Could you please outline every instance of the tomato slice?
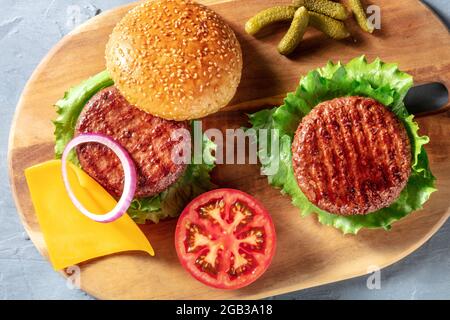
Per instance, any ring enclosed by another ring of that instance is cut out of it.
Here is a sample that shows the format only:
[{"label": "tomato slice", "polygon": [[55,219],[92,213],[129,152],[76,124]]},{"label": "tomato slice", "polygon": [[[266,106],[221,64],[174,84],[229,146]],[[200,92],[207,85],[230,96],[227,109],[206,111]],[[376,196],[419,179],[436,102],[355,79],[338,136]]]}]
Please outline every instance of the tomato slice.
[{"label": "tomato slice", "polygon": [[207,285],[222,289],[236,289],[249,285],[263,274],[270,264],[274,254],[276,245],[275,229],[271,218],[266,209],[253,197],[241,191],[232,189],[218,189],[203,194],[195,199],[185,208],[180,217],[176,228],[175,239],[176,250],[180,261],[183,266],[194,278]]}]

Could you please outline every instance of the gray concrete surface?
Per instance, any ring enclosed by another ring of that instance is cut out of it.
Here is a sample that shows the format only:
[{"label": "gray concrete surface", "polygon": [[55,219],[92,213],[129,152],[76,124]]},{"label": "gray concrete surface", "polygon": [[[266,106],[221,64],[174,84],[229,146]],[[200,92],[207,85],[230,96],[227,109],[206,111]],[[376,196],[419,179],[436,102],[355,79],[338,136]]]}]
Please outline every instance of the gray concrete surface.
[{"label": "gray concrete surface", "polygon": [[[64,279],[52,270],[51,266],[39,255],[26,235],[19,221],[9,188],[7,166],[6,160],[9,129],[17,101],[26,82],[35,67],[53,45],[77,25],[85,21],[101,11],[129,2],[123,0],[0,0],[0,299],[92,299],[82,291],[68,289]],[[412,255],[381,272],[381,290],[368,290],[365,277],[359,278],[276,297],[273,299],[438,299],[450,298],[450,220],[430,241]],[[450,18],[450,0],[429,0],[427,1],[448,22]]]}]

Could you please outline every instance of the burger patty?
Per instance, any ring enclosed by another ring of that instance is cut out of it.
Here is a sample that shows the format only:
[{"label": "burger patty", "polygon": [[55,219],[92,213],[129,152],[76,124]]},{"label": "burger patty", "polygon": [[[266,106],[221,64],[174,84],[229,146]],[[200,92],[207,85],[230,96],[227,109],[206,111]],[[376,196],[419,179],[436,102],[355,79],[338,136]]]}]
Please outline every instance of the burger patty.
[{"label": "burger patty", "polygon": [[302,121],[297,130],[292,147],[294,172],[299,186],[308,199],[320,208],[330,213],[342,215],[363,215],[388,206],[396,200],[407,183],[411,169],[411,146],[406,129],[396,116],[384,106],[373,99],[360,97],[343,97],[321,103],[312,110]]},{"label": "burger patty", "polygon": [[[178,122],[165,120],[151,115],[129,104],[115,87],[109,87],[97,93],[87,104],[80,115],[75,131],[75,135],[86,133],[97,133],[106,135],[112,138],[126,149],[136,165],[137,175],[137,184],[135,197],[146,197],[158,194],[174,183],[184,172],[187,164],[177,164],[172,161],[172,154],[175,148],[182,149],[182,139],[175,141],[170,138],[173,130],[189,128],[187,122]],[[104,146],[96,143],[78,145],[76,151],[81,165],[84,170],[114,196],[118,197],[123,193],[124,176],[123,169],[119,159],[111,150]]]}]

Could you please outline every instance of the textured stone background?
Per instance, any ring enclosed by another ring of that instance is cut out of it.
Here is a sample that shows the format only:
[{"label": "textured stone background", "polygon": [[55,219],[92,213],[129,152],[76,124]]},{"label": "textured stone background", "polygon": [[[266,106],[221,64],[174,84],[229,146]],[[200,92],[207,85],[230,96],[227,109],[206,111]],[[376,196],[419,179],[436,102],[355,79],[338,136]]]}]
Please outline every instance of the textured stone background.
[{"label": "textured stone background", "polygon": [[[131,1],[119,0],[0,0],[0,172],[0,299],[92,299],[82,291],[68,289],[63,278],[53,271],[49,263],[40,256],[26,235],[19,221],[9,188],[6,157],[10,123],[12,119],[17,101],[26,82],[35,67],[53,45],[72,29],[100,12]],[[430,241],[409,257],[381,272],[381,290],[367,290],[365,277],[359,278],[289,294],[274,298],[293,299],[436,299],[450,298],[450,220]],[[426,0],[446,20],[448,25],[450,21],[450,0]]]}]

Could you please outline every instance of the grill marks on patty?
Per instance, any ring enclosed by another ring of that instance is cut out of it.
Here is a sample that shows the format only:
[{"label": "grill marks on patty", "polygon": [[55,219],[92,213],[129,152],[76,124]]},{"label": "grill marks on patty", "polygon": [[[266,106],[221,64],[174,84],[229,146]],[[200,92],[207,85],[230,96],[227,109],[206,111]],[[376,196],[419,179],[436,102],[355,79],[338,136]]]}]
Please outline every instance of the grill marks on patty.
[{"label": "grill marks on patty", "polygon": [[358,97],[344,97],[325,102],[315,107],[303,120],[297,130],[292,147],[294,172],[299,186],[309,200],[320,208],[331,213],[345,215],[366,214],[388,206],[397,199],[406,184],[410,174],[411,160],[411,150],[408,135],[403,125],[391,111],[373,99]]},{"label": "grill marks on patty", "polygon": [[[87,104],[80,116],[76,128],[76,135],[83,133],[98,133],[110,136],[127,150],[136,165],[138,181],[135,197],[145,197],[158,194],[175,182],[184,172],[186,165],[182,164],[175,164],[172,160],[172,153],[176,147],[180,149],[181,140],[173,141],[170,136],[175,129],[189,129],[187,122],[178,122],[165,120],[151,115],[129,104],[115,87],[111,87],[98,92]],[[117,197],[122,194],[124,177],[123,169],[119,160],[115,154],[106,147],[96,143],[82,144],[76,150],[81,166],[87,173],[101,184],[108,192]]]}]

